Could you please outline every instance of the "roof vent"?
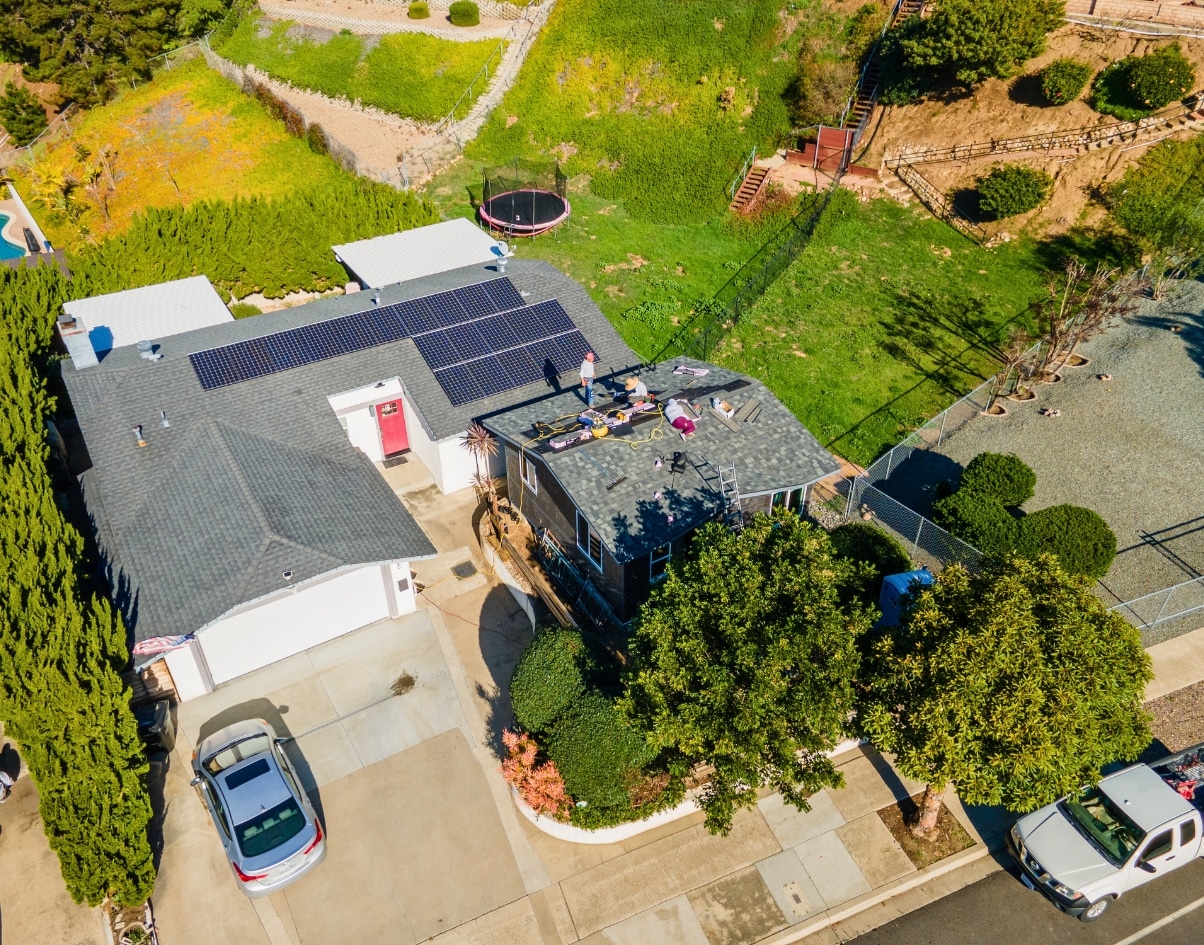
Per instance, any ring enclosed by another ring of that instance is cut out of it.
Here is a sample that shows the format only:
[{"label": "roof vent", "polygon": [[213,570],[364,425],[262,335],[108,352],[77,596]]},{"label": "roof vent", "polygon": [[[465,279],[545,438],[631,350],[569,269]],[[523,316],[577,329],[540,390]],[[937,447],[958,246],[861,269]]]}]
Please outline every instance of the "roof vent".
[{"label": "roof vent", "polygon": [[139,448],[143,448],[147,446],[147,442],[143,434],[143,427],[139,423],[131,427],[135,437]]},{"label": "roof vent", "polygon": [[171,424],[167,417],[166,411],[161,409],[161,423],[163,428],[170,428]]},{"label": "roof vent", "polygon": [[285,581],[291,581],[293,576],[293,570],[285,570],[282,572],[282,576]]},{"label": "roof vent", "polygon": [[137,347],[140,357],[145,360],[152,361],[156,361],[161,359],[163,355],[151,341],[147,340],[142,340],[137,343]]}]

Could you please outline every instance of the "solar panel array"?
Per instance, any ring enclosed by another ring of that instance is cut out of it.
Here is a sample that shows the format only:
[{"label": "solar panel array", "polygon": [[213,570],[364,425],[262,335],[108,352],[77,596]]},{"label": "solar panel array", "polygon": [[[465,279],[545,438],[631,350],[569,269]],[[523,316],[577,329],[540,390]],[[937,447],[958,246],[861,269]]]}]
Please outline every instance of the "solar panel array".
[{"label": "solar panel array", "polygon": [[590,346],[557,300],[526,306],[508,277],[373,309],[192,354],[189,360],[204,390],[212,390],[411,337],[453,405],[459,406],[565,372],[579,365]]},{"label": "solar panel array", "polygon": [[507,278],[371,309],[308,326],[287,330],[192,354],[190,360],[203,389],[211,390],[385,344],[421,333],[523,306],[522,297]]},{"label": "solar panel array", "polygon": [[491,318],[418,337],[414,340],[453,405],[458,406],[560,374],[580,365],[589,346],[558,301],[551,300]]}]

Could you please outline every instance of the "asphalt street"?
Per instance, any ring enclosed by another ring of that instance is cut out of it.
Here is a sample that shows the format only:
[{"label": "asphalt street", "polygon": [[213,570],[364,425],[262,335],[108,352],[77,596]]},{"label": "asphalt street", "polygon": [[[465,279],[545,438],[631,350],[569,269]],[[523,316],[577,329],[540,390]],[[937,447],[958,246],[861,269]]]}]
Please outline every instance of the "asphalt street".
[{"label": "asphalt street", "polygon": [[[1094,923],[1084,923],[1062,914],[1038,893],[1028,891],[1012,873],[1005,870],[853,940],[856,945],[1064,945],[1199,945],[1204,942],[1204,861],[1198,861],[1136,889],[1115,902],[1106,914]],[[1173,918],[1182,909],[1184,914]]]}]

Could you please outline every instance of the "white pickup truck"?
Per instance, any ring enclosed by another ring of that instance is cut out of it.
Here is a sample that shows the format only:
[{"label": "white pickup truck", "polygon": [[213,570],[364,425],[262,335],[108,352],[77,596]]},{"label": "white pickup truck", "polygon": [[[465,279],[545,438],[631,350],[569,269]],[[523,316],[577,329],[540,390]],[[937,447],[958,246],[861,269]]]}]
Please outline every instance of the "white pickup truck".
[{"label": "white pickup truck", "polygon": [[1203,853],[1201,811],[1204,807],[1204,743],[1150,765],[1135,765],[1101,779],[1098,783],[1021,818],[1009,832],[1008,848],[1020,866],[1020,878],[1029,888],[1042,893],[1064,912],[1087,922],[1100,918],[1116,898],[1189,862]]}]

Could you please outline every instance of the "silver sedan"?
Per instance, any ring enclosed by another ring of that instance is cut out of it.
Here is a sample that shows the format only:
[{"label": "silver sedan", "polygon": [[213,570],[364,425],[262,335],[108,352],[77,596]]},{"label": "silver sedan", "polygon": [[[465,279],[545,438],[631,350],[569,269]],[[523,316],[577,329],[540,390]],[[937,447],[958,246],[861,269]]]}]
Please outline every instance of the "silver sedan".
[{"label": "silver sedan", "polygon": [[202,741],[193,755],[193,783],[207,806],[241,890],[251,898],[263,897],[293,882],[317,866],[327,855],[323,828],[271,726],[260,720],[238,722],[217,732]]}]

